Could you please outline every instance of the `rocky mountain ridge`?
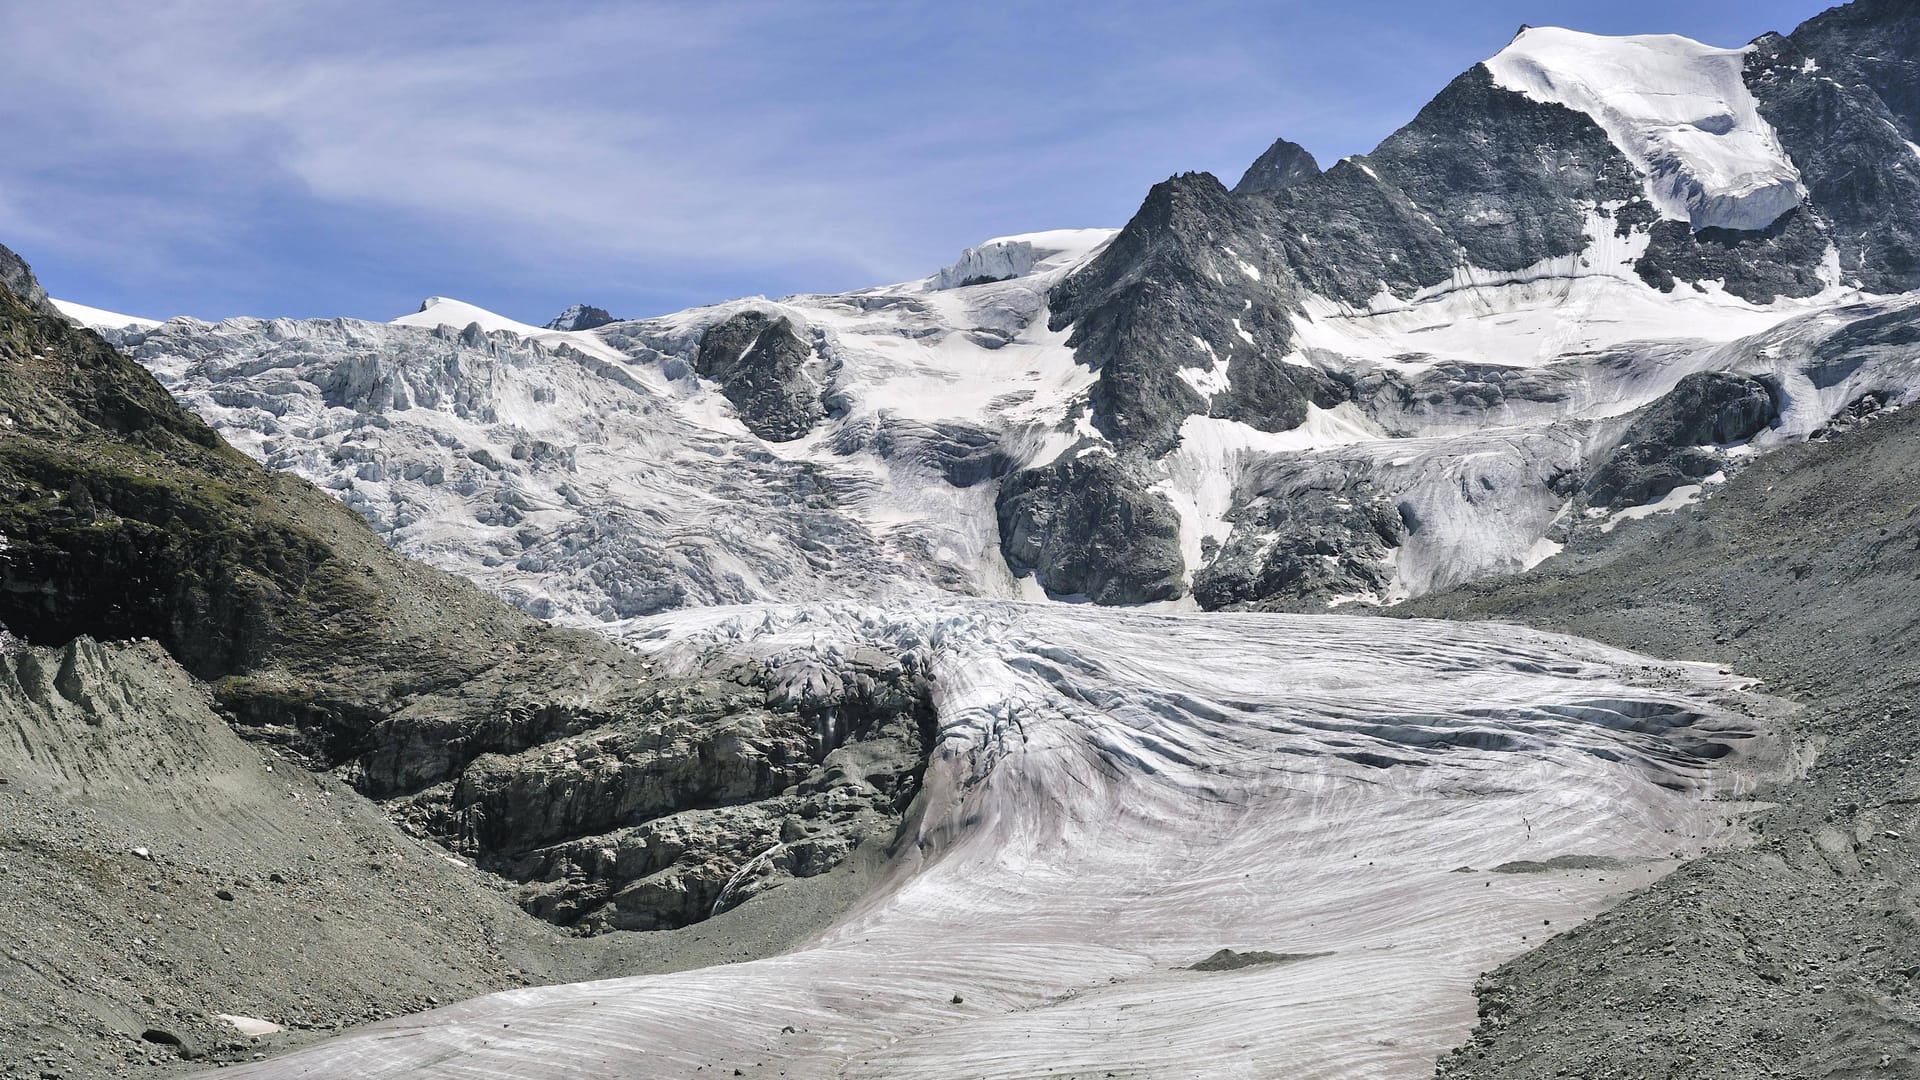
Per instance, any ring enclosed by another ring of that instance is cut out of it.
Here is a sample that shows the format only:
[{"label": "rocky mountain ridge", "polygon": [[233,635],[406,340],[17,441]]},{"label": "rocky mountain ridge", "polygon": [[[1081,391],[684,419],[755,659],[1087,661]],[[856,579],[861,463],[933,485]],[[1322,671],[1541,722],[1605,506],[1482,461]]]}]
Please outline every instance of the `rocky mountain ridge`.
[{"label": "rocky mountain ridge", "polygon": [[[534,614],[596,623],[702,603],[816,599],[897,589],[1314,611],[1345,603],[1385,603],[1488,574],[1524,569],[1598,518],[1738,468],[1748,451],[1803,437],[1862,400],[1908,401],[1907,375],[1871,365],[1841,377],[1832,358],[1768,356],[1773,328],[1859,310],[1915,285],[1914,154],[1905,68],[1853,69],[1870,41],[1897,49],[1915,18],[1901,6],[1852,5],[1738,51],[1672,37],[1601,39],[1537,28],[1460,77],[1374,152],[1321,169],[1281,139],[1231,192],[1205,173],[1166,180],[1118,235],[1083,230],[990,240],[927,279],[836,296],[753,299],[583,331],[541,330],[447,302],[385,328],[336,321],[187,323],[114,335],[242,449],[339,493],[406,552],[473,579]],[[1620,482],[1619,435],[1694,370],[1757,378],[1794,422],[1686,453],[1675,484]],[[1612,80],[1630,87],[1615,105],[1595,95]]]}]

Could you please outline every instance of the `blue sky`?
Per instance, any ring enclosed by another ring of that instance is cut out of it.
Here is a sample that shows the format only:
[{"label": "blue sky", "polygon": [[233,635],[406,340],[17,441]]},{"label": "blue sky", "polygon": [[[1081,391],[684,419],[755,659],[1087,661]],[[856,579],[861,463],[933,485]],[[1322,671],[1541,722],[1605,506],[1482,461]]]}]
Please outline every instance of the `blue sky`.
[{"label": "blue sky", "polygon": [[1324,162],[1371,148],[1463,69],[1499,50],[1523,22],[1611,33],[1675,32],[1732,47],[1770,29],[1785,31],[1828,5],[1784,0],[1434,0],[886,3],[871,0],[695,3],[203,0],[15,0],[0,6],[0,117],[9,151],[0,162],[0,240],[27,256],[54,295],[138,315],[399,316],[430,294],[452,295],[536,323],[579,300],[638,317],[739,295],[838,290],[924,275],[986,237],[1045,228],[1124,224],[1152,182],[1191,168],[1231,181],[1276,135],[1302,142]]}]

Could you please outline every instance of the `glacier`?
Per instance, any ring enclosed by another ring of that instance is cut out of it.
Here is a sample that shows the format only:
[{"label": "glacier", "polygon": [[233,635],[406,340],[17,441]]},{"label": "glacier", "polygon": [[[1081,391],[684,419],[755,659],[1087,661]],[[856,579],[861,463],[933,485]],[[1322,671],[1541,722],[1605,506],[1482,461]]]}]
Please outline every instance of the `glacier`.
[{"label": "glacier", "polygon": [[[916,655],[931,674],[940,729],[922,805],[883,883],[835,926],[785,956],[688,972],[511,991],[362,1029],[280,1059],[228,1071],[233,1076],[695,1076],[732,1071],[811,1077],[1302,1075],[1332,1078],[1419,1074],[1471,1024],[1474,974],[1737,832],[1744,791],[1785,759],[1768,726],[1778,707],[1711,668],[1651,661],[1584,642],[1510,627],[1326,616],[1186,615],[981,601],[934,604],[833,604],[687,610],[630,622],[616,632],[670,673],[695,673],[757,663],[799,697],[840,677],[860,650]],[[1222,948],[1283,958],[1230,971],[1194,967]]]},{"label": "glacier", "polygon": [[[387,324],[345,320],[182,320],[109,332],[179,397],[251,457],[307,478],[351,504],[401,551],[473,580],[535,615],[592,625],[688,606],[920,594],[1045,598],[1034,579],[1013,574],[999,552],[994,497],[999,475],[1109,448],[1091,420],[1090,388],[1098,378],[1049,326],[1048,289],[1100,252],[1112,230],[1069,230],[991,241],[929,278],[841,294],[747,299],[584,331],[549,331],[444,297]],[[1771,365],[1750,363],[1757,334],[1838,309],[1870,299],[1838,286],[1812,299],[1757,305],[1713,291],[1660,295],[1630,274],[1631,252],[1595,219],[1593,252],[1515,275],[1471,275],[1375,311],[1312,300],[1296,322],[1296,361],[1383,391],[1320,411],[1296,431],[1270,433],[1209,415],[1186,418],[1174,449],[1153,464],[1152,488],[1175,509],[1188,582],[1229,539],[1265,543],[1248,509],[1306,486],[1361,483],[1423,524],[1380,564],[1384,585],[1351,589],[1342,602],[1389,602],[1491,573],[1524,568],[1568,523],[1553,478],[1578,467],[1616,424],[1698,369],[1768,370],[1786,387],[1806,354],[1774,349]],[[702,334],[744,310],[787,318],[814,349],[831,415],[803,439],[776,444],[754,437],[714,385],[691,370]],[[1920,386],[1869,368],[1819,398],[1829,416],[1872,388]],[[980,276],[982,251],[1031,251],[1024,274],[955,288],[955,275]],[[1388,388],[1421,386],[1414,400]]]}]

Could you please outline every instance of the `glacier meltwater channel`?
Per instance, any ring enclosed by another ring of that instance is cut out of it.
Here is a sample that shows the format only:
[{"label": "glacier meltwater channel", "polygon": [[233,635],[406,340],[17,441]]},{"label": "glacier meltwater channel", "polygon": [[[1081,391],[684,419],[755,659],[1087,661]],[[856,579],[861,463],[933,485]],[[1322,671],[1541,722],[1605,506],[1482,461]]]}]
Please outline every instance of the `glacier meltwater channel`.
[{"label": "glacier meltwater channel", "polygon": [[[923,793],[880,887],[832,927],[786,956],[686,972],[511,991],[380,1024],[225,1076],[483,1077],[960,1077],[1419,1077],[1472,1026],[1474,977],[1696,852],[1737,835],[1741,795],[1780,759],[1765,719],[1776,706],[1711,668],[1654,661],[1582,641],[1511,627],[1353,617],[1151,613],[1000,601],[959,601],[892,607],[848,603],[697,609],[637,620],[621,631],[665,671],[688,673],[759,664],[794,698],[831,687],[855,652],[878,649],[926,666],[940,723]],[[1194,967],[1221,948],[1271,954],[1225,971]]]}]

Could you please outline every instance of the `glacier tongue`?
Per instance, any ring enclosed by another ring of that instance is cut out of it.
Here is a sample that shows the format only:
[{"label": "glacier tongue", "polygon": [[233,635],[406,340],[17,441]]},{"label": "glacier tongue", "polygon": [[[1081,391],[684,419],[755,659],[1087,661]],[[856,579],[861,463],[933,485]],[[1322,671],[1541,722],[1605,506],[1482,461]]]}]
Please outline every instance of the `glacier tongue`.
[{"label": "glacier tongue", "polygon": [[1695,229],[1762,230],[1800,203],[1804,193],[1799,175],[1742,79],[1747,49],[1717,49],[1678,35],[1608,37],[1555,28],[1529,28],[1486,64],[1497,84],[1538,101],[1559,104],[1589,115],[1646,175],[1650,200],[1670,219],[1689,221]]},{"label": "glacier tongue", "polygon": [[[1739,793],[1746,770],[1712,766],[1730,751],[1753,767],[1772,743],[1746,713],[1766,706],[1700,666],[1657,664],[1597,645],[1511,627],[1329,616],[1177,615],[999,602],[845,604],[686,610],[632,623],[625,634],[664,671],[730,670],[744,661],[783,675],[801,696],[869,649],[921,656],[930,670],[940,726],[918,818],[883,884],[840,923],[794,953],[751,963],[504,993],[366,1028],[234,1076],[705,1076],[738,1068],[791,1077],[955,1077],[1263,1075],[1419,1076],[1473,1024],[1472,979],[1538,937],[1585,916],[1689,854],[1727,837],[1734,805],[1709,796]],[[1268,962],[1225,972],[1192,967],[1221,948],[1277,954]],[[1540,873],[1486,873],[1520,859]]]}]

